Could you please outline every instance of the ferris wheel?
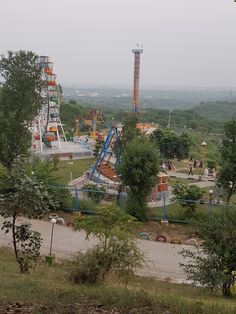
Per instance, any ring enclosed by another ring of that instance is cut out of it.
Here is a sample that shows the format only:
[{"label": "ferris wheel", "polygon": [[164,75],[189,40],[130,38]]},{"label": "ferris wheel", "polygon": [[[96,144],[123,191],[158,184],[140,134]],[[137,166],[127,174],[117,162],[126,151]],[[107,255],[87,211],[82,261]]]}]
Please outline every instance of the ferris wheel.
[{"label": "ferris wheel", "polygon": [[37,150],[43,151],[43,149],[54,148],[58,147],[61,151],[62,145],[61,147],[62,141],[67,141],[63,127],[60,118],[60,106],[62,98],[62,89],[60,85],[56,81],[56,74],[53,72],[54,64],[48,56],[39,56],[39,64],[41,68],[42,72],[42,78],[45,82],[45,87],[42,92],[43,100],[43,104],[38,116],[34,119],[31,130],[33,134],[32,141],[32,149]]}]

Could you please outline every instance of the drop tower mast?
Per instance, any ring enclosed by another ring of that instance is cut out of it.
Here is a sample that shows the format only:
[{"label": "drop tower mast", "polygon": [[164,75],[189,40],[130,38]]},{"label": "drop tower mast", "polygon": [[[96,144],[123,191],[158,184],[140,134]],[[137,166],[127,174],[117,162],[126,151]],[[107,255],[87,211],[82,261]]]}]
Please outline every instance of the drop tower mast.
[{"label": "drop tower mast", "polygon": [[134,55],[134,79],[133,92],[132,111],[133,112],[138,113],[140,108],[139,107],[140,102],[139,95],[139,91],[140,73],[140,57],[143,52],[143,49],[139,48],[137,44],[137,48],[133,49],[132,52]]}]

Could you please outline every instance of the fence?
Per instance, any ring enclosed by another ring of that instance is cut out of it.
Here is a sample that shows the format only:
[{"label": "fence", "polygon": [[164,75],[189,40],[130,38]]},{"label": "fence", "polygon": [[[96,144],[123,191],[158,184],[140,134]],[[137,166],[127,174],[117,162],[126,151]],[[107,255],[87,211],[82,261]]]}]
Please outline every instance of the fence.
[{"label": "fence", "polygon": [[[154,207],[148,209],[148,216],[150,220],[160,220],[164,221],[167,220],[171,222],[182,223],[188,223],[190,218],[195,214],[202,216],[206,216],[210,213],[222,214],[226,208],[230,208],[221,200],[204,199],[198,200],[180,199],[170,200],[167,196],[158,202],[158,206]],[[127,195],[125,192],[121,192],[117,190],[117,186],[106,186],[107,191],[101,191],[94,189],[87,189],[82,187],[83,184],[88,182],[85,176],[77,182],[77,187],[56,186],[51,188],[70,191],[67,194],[68,200],[63,204],[61,209],[67,211],[77,211],[86,214],[96,213],[96,206],[99,204],[107,205],[113,203],[117,204],[123,209],[125,206]],[[105,185],[98,184],[99,188]],[[236,208],[233,204],[231,208]]]}]

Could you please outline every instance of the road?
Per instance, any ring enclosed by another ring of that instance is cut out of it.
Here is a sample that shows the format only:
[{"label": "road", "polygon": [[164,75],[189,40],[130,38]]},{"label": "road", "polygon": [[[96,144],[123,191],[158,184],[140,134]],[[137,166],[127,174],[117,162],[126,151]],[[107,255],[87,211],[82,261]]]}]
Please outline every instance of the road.
[{"label": "road", "polygon": [[[186,277],[183,271],[179,266],[179,263],[183,261],[182,257],[177,253],[184,248],[188,248],[195,251],[194,247],[183,245],[176,245],[157,242],[153,241],[139,240],[138,245],[145,254],[146,263],[142,270],[138,271],[138,275],[149,276],[163,280],[167,279],[173,282],[181,282],[185,281]],[[97,243],[97,241],[93,236],[88,240],[85,239],[85,232],[74,232],[71,228],[59,225],[55,225],[54,232],[53,247],[52,252],[58,258],[68,258],[80,250],[84,251]],[[43,241],[40,253],[44,255],[49,253],[51,229],[51,224],[48,222],[37,220],[30,220],[33,230],[37,230],[42,234]],[[6,236],[1,229],[0,232],[0,246],[11,246],[11,237],[8,233]],[[4,218],[0,217],[0,228],[2,227],[3,219]],[[29,220],[21,218],[20,221],[29,222]]]}]

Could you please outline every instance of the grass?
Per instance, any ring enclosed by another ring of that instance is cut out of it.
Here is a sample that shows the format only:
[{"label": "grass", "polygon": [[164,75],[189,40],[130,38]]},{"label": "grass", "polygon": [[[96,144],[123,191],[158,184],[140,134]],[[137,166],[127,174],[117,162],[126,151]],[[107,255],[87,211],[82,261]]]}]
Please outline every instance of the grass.
[{"label": "grass", "polygon": [[168,180],[169,185],[172,186],[176,183],[187,184],[191,183],[190,180],[183,178],[173,178],[169,177]]},{"label": "grass", "polygon": [[58,169],[54,171],[55,176],[58,178],[58,183],[65,185],[69,183],[71,180],[71,172],[72,174],[72,179],[75,179],[83,175],[90,165],[92,165],[95,161],[94,157],[90,159],[86,159],[69,161],[60,161],[58,165]]},{"label": "grass", "polygon": [[[145,313],[154,313],[159,314],[164,313],[179,314],[183,313],[188,314],[200,313],[217,314],[235,313],[236,309],[235,299],[224,300],[219,294],[212,294],[208,293],[201,288],[195,288],[191,286],[174,284],[167,282],[160,282],[150,278],[145,278],[136,276],[131,278],[127,290],[119,279],[113,275],[103,284],[91,286],[73,284],[67,279],[70,271],[70,264],[60,262],[50,266],[45,265],[43,261],[39,262],[37,266],[31,274],[19,274],[12,252],[7,249],[0,248],[0,276],[1,280],[0,289],[0,310],[2,305],[18,301],[26,303],[35,304],[35,313],[121,313],[132,313],[136,314]],[[50,306],[51,309],[43,311],[42,305]],[[41,305],[41,310],[39,311],[38,305]]]},{"label": "grass", "polygon": [[[177,202],[176,202],[166,206],[167,219],[171,219],[178,220],[186,221],[189,218],[186,214],[186,210]],[[196,213],[202,216],[207,216],[209,213],[210,209],[209,204],[207,199],[205,199],[205,204],[197,204],[196,211]],[[148,213],[149,216],[153,218],[158,218],[162,217],[162,210],[164,210],[160,207],[152,207],[154,208],[149,208]],[[213,206],[212,204],[211,210],[216,213],[218,214],[222,214],[224,210],[224,207],[220,206]]]}]

